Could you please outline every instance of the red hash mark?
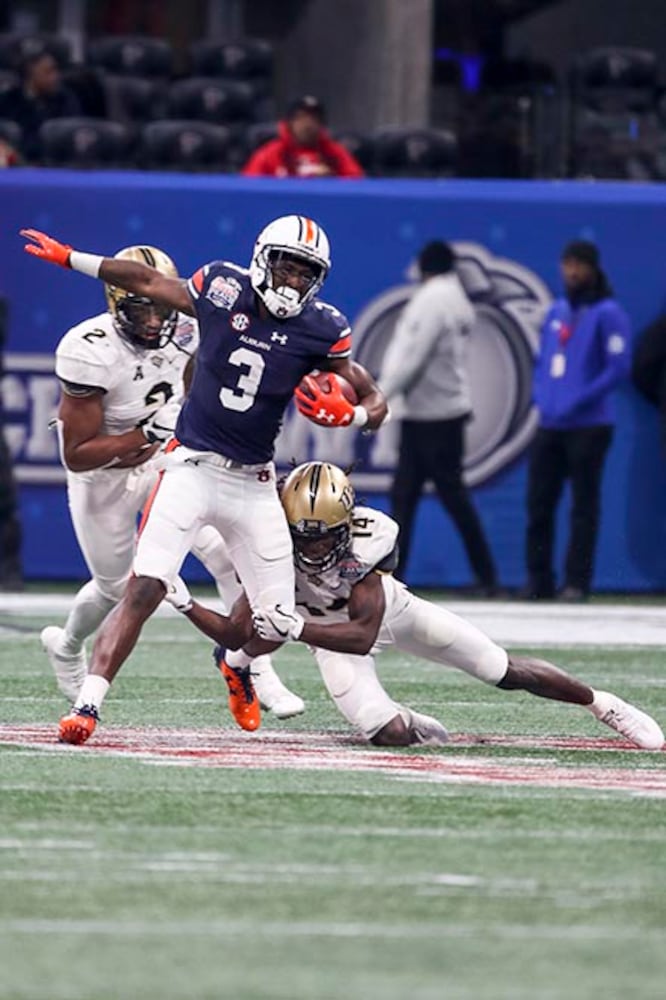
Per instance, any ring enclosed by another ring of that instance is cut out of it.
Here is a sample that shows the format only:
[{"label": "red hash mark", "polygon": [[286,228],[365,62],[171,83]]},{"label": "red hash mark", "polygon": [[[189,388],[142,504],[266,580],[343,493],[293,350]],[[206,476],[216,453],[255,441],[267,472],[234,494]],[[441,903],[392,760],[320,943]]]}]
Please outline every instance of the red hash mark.
[{"label": "red hash mark", "polygon": [[445,749],[425,752],[377,750],[354,736],[319,732],[282,733],[273,731],[257,733],[211,729],[197,730],[161,728],[107,727],[82,748],[65,747],[57,742],[54,727],[47,725],[0,725],[0,744],[29,748],[39,752],[93,752],[100,755],[131,757],[150,764],[229,768],[372,772],[387,774],[401,779],[460,784],[519,785],[625,791],[633,794],[666,797],[666,769],[660,768],[661,753],[636,757],[636,766],[612,766],[610,753],[608,766],[558,762],[555,757],[532,759],[523,756],[510,759],[465,755],[465,749],[482,746],[549,751],[604,751],[636,749],[624,741],[604,738],[595,739],[457,735]]}]

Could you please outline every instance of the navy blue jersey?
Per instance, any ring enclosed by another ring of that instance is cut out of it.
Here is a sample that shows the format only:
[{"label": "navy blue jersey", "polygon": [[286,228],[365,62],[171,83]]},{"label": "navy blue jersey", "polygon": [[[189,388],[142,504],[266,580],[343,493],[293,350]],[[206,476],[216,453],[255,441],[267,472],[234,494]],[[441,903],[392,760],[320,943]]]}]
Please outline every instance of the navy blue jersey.
[{"label": "navy blue jersey", "polygon": [[300,315],[284,320],[262,319],[247,270],[232,263],[215,261],[198,270],[187,283],[200,327],[200,342],[192,384],[178,421],[175,435],[183,444],[197,450],[213,451],[246,464],[256,464],[270,460],[286,407],[302,377],[315,368],[328,368],[331,359],[348,358],[351,348],[350,328],[345,316],[333,307],[318,300],[308,304]]}]

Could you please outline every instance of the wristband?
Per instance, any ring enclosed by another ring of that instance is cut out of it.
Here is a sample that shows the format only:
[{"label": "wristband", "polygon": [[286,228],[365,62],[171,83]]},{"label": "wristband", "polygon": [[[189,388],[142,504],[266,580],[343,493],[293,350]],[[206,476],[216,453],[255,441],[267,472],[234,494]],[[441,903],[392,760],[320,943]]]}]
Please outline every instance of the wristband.
[{"label": "wristband", "polygon": [[100,269],[105,257],[97,255],[72,250],[69,256],[69,264],[70,268],[78,271],[88,276],[95,278],[99,278]]},{"label": "wristband", "polygon": [[366,409],[361,405],[356,405],[354,408],[354,414],[351,423],[352,426],[363,427],[369,422],[369,415]]},{"label": "wristband", "polygon": [[290,638],[295,641],[300,640],[306,623],[303,617],[297,612],[295,612],[295,616],[297,624],[294,627],[290,632]]}]

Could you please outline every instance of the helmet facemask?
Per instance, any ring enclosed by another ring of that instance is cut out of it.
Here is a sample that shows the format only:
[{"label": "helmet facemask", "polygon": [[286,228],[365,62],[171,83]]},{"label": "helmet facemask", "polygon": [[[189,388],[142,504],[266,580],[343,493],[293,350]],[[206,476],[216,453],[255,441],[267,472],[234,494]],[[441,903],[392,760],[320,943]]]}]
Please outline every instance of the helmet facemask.
[{"label": "helmet facemask", "polygon": [[[165,347],[171,340],[175,330],[177,321],[177,311],[168,306],[154,302],[149,298],[136,295],[114,285],[106,284],[105,291],[108,309],[112,316],[117,330],[133,346],[142,350],[155,350]],[[159,248],[146,245],[139,245],[122,249],[114,255],[114,259],[131,261],[144,264],[153,268],[166,277],[177,278],[178,272],[171,258]]]},{"label": "helmet facemask", "polygon": [[[290,526],[290,530],[294,547],[295,559],[297,566],[306,572],[310,571],[323,572],[335,566],[349,548],[350,536],[350,525],[346,523],[330,528],[323,522],[307,521],[302,521]],[[330,542],[328,546],[322,545],[324,541]]]},{"label": "helmet facemask", "polygon": [[112,311],[116,326],[121,335],[134,346],[146,350],[153,350],[165,347],[170,342],[176,326],[177,314],[172,308],[143,297],[134,295],[112,287],[110,294],[117,293]]},{"label": "helmet facemask", "polygon": [[[266,275],[260,287],[256,289],[269,312],[278,319],[289,318],[300,314],[307,303],[316,296],[323,283],[325,272],[321,265],[303,256],[281,248],[265,247],[259,255],[259,263]],[[311,272],[306,275],[305,268]]]},{"label": "helmet facemask", "polygon": [[311,220],[298,216],[288,216],[276,220],[268,225],[257,238],[250,267],[250,277],[252,286],[270,314],[277,319],[283,320],[299,315],[305,307],[319,292],[330,268],[330,256],[328,240],[322,229]]}]

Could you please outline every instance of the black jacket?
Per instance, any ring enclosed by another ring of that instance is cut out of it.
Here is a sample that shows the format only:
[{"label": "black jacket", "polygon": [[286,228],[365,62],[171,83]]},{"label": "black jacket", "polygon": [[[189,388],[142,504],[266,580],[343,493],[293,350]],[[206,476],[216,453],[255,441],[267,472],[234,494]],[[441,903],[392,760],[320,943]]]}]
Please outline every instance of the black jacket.
[{"label": "black jacket", "polygon": [[659,317],[641,332],[636,339],[632,362],[632,381],[637,390],[660,411],[663,447],[666,452],[666,314]]},{"label": "black jacket", "polygon": [[35,98],[28,96],[19,85],[0,95],[0,118],[9,119],[19,124],[23,132],[22,149],[26,159],[33,163],[37,162],[41,153],[39,141],[39,129],[44,122],[53,118],[76,116],[80,114],[80,104],[74,93],[68,88],[64,86],[48,97]]}]

